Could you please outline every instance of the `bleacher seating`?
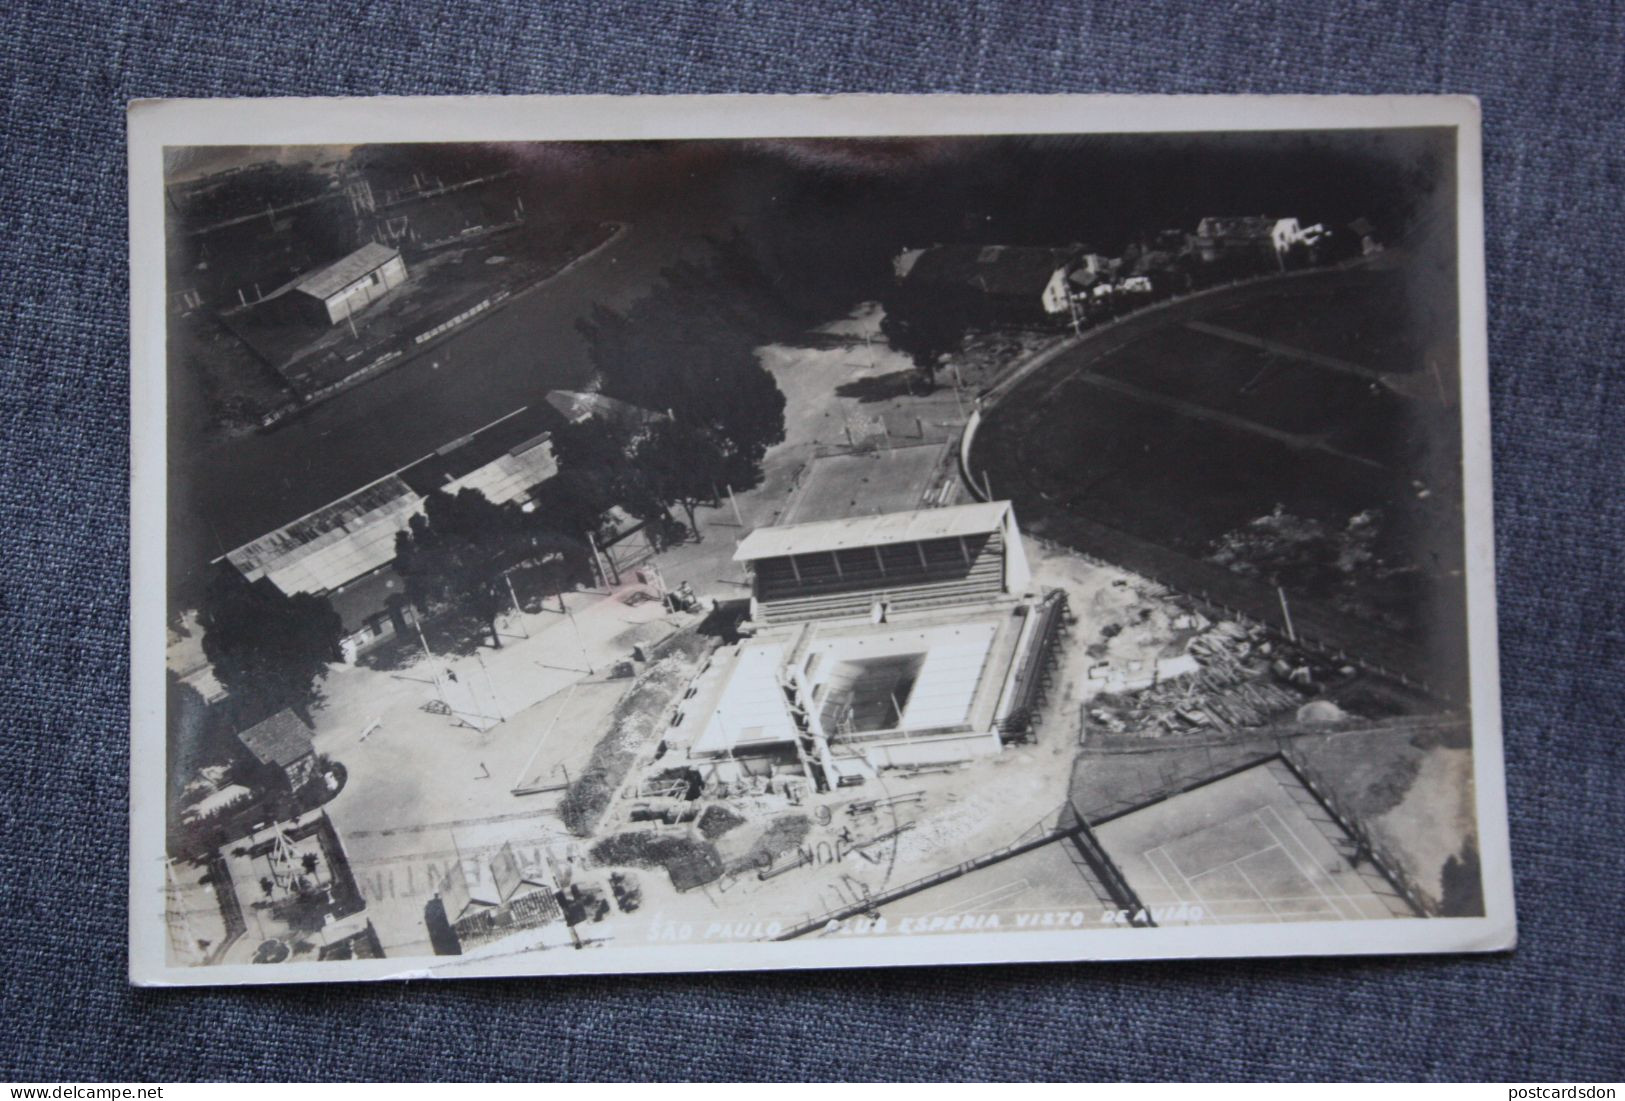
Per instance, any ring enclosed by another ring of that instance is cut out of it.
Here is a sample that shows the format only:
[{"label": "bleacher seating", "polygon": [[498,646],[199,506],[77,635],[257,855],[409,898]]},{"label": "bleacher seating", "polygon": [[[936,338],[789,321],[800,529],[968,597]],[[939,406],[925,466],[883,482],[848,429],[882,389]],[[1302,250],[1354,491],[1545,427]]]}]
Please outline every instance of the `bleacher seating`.
[{"label": "bleacher seating", "polygon": [[964,539],[942,539],[849,549],[796,556],[793,565],[788,557],[762,559],[754,563],[758,618],[769,624],[867,615],[877,599],[886,601],[894,611],[910,611],[980,602],[1002,591],[1004,580],[1003,541],[996,532]]}]

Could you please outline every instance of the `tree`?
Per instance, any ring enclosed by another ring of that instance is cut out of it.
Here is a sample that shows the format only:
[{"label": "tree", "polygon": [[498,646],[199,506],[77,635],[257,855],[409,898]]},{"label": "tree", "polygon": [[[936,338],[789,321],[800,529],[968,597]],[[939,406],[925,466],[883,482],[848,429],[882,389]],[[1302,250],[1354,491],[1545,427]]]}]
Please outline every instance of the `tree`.
[{"label": "tree", "polygon": [[524,558],[530,544],[516,511],[493,503],[477,490],[466,488],[454,495],[438,490],[426,499],[424,511],[410,518],[408,529],[397,534],[395,568],[405,583],[406,593],[421,612],[428,612],[433,602],[449,602],[478,617],[490,632],[493,649],[502,647],[496,620],[511,600],[504,572]]},{"label": "tree", "polygon": [[928,388],[934,386],[936,372],[943,358],[960,350],[968,331],[985,320],[986,306],[983,296],[974,287],[950,283],[928,285],[905,280],[892,287],[882,298],[884,313],[880,328],[891,347],[909,356]]},{"label": "tree", "polygon": [[433,603],[448,603],[479,618],[490,634],[493,648],[502,648],[496,619],[513,604],[514,595],[507,572],[521,566],[563,560],[574,565],[585,561],[585,540],[575,531],[560,530],[544,512],[528,515],[510,504],[495,505],[478,490],[465,488],[455,495],[438,490],[426,499],[423,512],[411,518],[408,529],[397,534],[395,568],[405,583],[406,595],[421,612],[428,613]]},{"label": "tree", "polygon": [[620,509],[646,523],[661,524],[668,521],[666,507],[650,483],[645,470],[634,459],[641,438],[650,430],[651,424],[618,423],[595,417],[554,432],[554,443],[560,473],[537,489],[535,513],[542,526],[556,533],[578,536],[587,531],[605,534],[606,518],[611,509]]},{"label": "tree", "polygon": [[204,630],[203,649],[222,685],[231,693],[240,721],[256,721],[283,707],[292,707],[308,721],[308,712],[319,698],[317,686],[331,663],[341,661],[342,621],[325,597],[304,593],[285,595],[268,579],[250,583],[234,570],[222,568],[206,588],[198,618]]},{"label": "tree", "polygon": [[702,500],[715,499],[718,483],[729,476],[729,457],[723,444],[709,431],[671,418],[653,424],[636,443],[633,461],[642,473],[643,481],[663,505],[677,504],[683,507],[696,541],[701,539],[694,508]]},{"label": "tree", "polygon": [[713,434],[724,445],[730,481],[740,485],[756,484],[765,450],[784,439],[784,396],[755,353],[758,346],[785,332],[783,317],[770,316],[717,270],[717,264],[689,264],[668,269],[656,289],[620,313],[600,307],[581,324],[604,393],[651,411],[665,414]]}]

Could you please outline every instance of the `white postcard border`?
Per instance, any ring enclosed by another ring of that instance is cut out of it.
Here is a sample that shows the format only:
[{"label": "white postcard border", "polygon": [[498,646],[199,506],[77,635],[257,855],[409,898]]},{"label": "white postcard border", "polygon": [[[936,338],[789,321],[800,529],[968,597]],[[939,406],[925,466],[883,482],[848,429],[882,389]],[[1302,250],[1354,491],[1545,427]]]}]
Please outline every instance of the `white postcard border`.
[{"label": "white postcard border", "polygon": [[[1497,648],[1484,256],[1480,108],[1474,97],[1388,96],[819,96],[511,97],[171,100],[134,101],[129,110],[131,334],[131,847],[129,957],[131,982],[156,986],[604,973],[674,972],[1161,958],[1354,955],[1497,951],[1513,947],[1516,937],[1505,792]],[[957,934],[812,936],[784,943],[722,942],[498,955],[477,959],[446,957],[191,968],[167,965],[164,921],[164,632],[167,477],[165,425],[163,150],[166,145],[278,145],[395,142],[958,136],[1001,134],[1326,130],[1406,127],[1455,127],[1464,487],[1474,777],[1486,917],[1474,918]]]}]

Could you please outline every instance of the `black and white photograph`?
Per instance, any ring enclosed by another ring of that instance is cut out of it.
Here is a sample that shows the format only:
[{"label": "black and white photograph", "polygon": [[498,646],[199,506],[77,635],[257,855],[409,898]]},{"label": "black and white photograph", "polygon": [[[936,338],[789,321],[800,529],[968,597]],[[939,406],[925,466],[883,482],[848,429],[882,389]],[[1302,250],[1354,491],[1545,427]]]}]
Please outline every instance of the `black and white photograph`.
[{"label": "black and white photograph", "polygon": [[132,980],[155,985],[1251,955],[1318,955],[1502,950],[1514,941],[1498,709],[1477,103],[1461,98],[746,97],[155,102],[132,107]]}]

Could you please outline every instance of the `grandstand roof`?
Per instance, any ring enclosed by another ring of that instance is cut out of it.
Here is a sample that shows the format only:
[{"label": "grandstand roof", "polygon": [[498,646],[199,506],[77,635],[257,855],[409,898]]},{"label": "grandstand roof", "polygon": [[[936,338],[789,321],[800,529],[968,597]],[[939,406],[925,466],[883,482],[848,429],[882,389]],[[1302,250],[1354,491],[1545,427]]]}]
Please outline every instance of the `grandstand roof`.
[{"label": "grandstand roof", "polygon": [[754,529],[740,544],[733,557],[735,561],[752,561],[795,554],[809,554],[858,547],[874,546],[997,532],[1010,508],[1009,501],[1000,501],[763,528]]}]

